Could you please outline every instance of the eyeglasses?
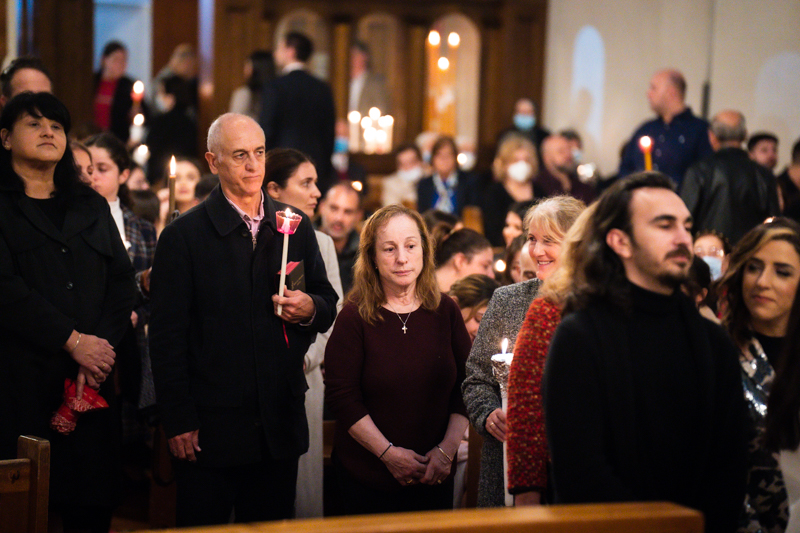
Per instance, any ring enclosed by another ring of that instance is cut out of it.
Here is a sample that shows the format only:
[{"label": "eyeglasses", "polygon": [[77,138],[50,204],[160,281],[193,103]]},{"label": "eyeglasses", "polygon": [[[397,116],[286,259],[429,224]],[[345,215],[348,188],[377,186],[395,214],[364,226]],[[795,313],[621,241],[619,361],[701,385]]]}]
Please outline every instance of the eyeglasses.
[{"label": "eyeglasses", "polygon": [[711,246],[707,248],[699,247],[699,246],[694,248],[695,255],[703,257],[705,256],[709,256],[722,258],[725,254],[724,250],[716,247],[717,246]]}]

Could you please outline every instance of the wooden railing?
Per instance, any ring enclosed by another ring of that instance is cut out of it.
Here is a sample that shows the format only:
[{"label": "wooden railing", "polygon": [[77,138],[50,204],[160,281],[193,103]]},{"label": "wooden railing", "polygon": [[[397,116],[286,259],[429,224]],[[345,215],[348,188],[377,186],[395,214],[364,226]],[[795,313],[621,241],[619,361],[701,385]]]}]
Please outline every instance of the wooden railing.
[{"label": "wooden railing", "polygon": [[166,530],[187,533],[519,533],[527,532],[562,533],[703,533],[703,517],[699,512],[669,503],[646,503],[593,504],[583,505],[562,505],[543,507],[480,509],[360,516],[229,525],[201,528]]}]

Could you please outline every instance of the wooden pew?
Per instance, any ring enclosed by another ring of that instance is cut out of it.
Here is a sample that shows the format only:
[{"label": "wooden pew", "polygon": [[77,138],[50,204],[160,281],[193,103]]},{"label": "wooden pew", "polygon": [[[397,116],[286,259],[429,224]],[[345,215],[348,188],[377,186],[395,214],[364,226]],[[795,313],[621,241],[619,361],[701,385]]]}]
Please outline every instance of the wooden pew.
[{"label": "wooden pew", "polygon": [[18,440],[17,459],[0,461],[0,533],[19,533],[24,532],[33,533],[46,533],[48,528],[48,512],[50,457],[50,443],[46,440],[28,436],[20,436]]},{"label": "wooden pew", "polygon": [[649,503],[634,503],[567,505],[543,507],[480,509],[360,516],[230,525],[211,527],[178,529],[169,531],[185,533],[415,533],[521,533],[525,532],[558,533],[703,533],[703,518],[701,513],[671,503],[653,502]]}]

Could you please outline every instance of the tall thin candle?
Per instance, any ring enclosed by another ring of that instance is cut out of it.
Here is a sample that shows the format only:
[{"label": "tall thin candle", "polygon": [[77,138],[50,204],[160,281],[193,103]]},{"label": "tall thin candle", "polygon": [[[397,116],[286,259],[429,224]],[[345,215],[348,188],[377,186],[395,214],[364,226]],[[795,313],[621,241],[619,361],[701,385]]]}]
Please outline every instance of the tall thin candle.
[{"label": "tall thin candle", "polygon": [[640,138],[639,143],[640,148],[643,152],[645,164],[645,171],[652,171],[652,157],[651,153],[653,144],[652,139],[648,136],[644,136]]},{"label": "tall thin candle", "polygon": [[169,204],[168,217],[172,217],[173,214],[176,209],[176,190],[175,186],[176,180],[176,159],[174,155],[170,158],[169,167],[169,175],[168,179],[169,193]]}]

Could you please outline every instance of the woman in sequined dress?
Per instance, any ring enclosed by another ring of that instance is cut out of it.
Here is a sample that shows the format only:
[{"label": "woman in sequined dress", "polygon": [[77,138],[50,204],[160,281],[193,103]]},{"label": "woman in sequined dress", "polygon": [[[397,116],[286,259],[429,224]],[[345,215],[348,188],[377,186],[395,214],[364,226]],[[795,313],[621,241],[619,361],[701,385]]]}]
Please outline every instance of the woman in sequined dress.
[{"label": "woman in sequined dress", "polygon": [[721,281],[721,290],[726,302],[723,323],[740,349],[740,360],[743,386],[749,414],[753,424],[749,447],[748,486],[739,531],[781,533],[786,528],[788,517],[787,496],[776,453],[771,452],[764,446],[763,437],[769,392],[780,360],[783,339],[786,334],[791,309],[800,278],[800,226],[786,218],[776,218],[753,229],[742,237],[730,256],[729,268]]}]

